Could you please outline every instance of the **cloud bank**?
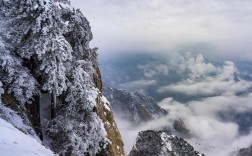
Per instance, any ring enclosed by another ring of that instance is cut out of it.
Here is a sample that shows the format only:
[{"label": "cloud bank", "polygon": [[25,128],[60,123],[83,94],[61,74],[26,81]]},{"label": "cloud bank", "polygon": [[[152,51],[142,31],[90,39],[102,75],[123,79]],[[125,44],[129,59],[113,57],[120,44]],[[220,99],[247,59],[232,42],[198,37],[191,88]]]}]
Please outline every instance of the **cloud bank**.
[{"label": "cloud bank", "polygon": [[188,103],[180,103],[170,98],[165,99],[158,104],[170,112],[168,116],[146,123],[140,125],[136,127],[132,126],[129,122],[124,120],[120,118],[116,118],[117,122],[125,144],[126,151],[129,152],[131,149],[136,137],[138,132],[144,130],[152,129],[159,130],[165,127],[171,127],[173,122],[175,118],[180,118],[184,121],[186,125],[193,137],[186,140],[195,147],[195,149],[209,156],[230,156],[231,153],[241,148],[247,147],[251,144],[252,136],[252,131],[245,135],[240,135],[238,130],[239,126],[237,123],[230,121],[224,121],[218,114],[221,112],[229,113],[230,110],[237,110],[239,113],[248,111],[252,111],[252,107],[250,103],[252,99],[252,94],[247,95],[249,96],[243,97],[238,97],[233,95],[225,96],[221,96],[206,98],[200,101],[192,101]]},{"label": "cloud bank", "polygon": [[[214,0],[208,1],[194,0],[190,1],[182,0],[168,0],[164,1],[160,0],[151,1],[141,0],[72,0],[71,2],[75,7],[80,8],[90,22],[94,36],[92,45],[100,48],[99,52],[103,58],[105,57],[109,58],[116,54],[142,52],[147,52],[155,55],[160,53],[167,57],[167,62],[143,64],[139,64],[136,69],[143,72],[143,77],[136,79],[131,79],[131,75],[127,75],[128,82],[122,82],[121,85],[143,89],[149,87],[156,92],[165,95],[169,93],[176,93],[178,99],[184,96],[193,97],[185,102],[178,102],[174,98],[166,96],[159,104],[169,111],[169,115],[156,121],[153,121],[137,127],[134,127],[122,119],[116,119],[125,142],[127,151],[130,150],[138,131],[148,129],[157,129],[171,124],[172,120],[178,117],[183,119],[190,131],[195,136],[190,141],[198,150],[210,156],[227,156],[230,152],[242,147],[248,147],[252,142],[252,134],[240,135],[239,130],[239,124],[233,120],[235,114],[240,113],[252,112],[251,102],[252,98],[251,91],[248,91],[251,86],[251,82],[235,78],[235,72],[239,73],[233,62],[227,61],[222,64],[217,66],[208,62],[202,55],[192,56],[189,52],[182,55],[173,52],[193,51],[196,53],[201,53],[212,59],[220,58],[252,61],[252,55],[251,51],[252,35],[252,1],[248,0],[239,1],[235,0],[226,1],[224,0]],[[171,77],[177,75],[165,83],[165,77]],[[160,76],[164,80],[160,83]],[[228,116],[224,119],[221,115]]]},{"label": "cloud bank", "polygon": [[156,80],[135,80],[137,81],[132,81],[125,83],[119,85],[119,87],[126,88],[124,87],[137,88],[144,88],[146,87],[155,85],[157,83]]},{"label": "cloud bank", "polygon": [[[157,130],[166,127],[171,127],[175,119],[179,118],[183,120],[193,137],[188,140],[196,149],[205,154],[211,156],[229,156],[230,153],[241,148],[248,147],[252,142],[252,131],[246,131],[246,133],[241,133],[241,126],[238,121],[237,114],[245,114],[252,111],[251,100],[252,102],[251,82],[243,79],[238,75],[242,74],[236,67],[234,63],[230,61],[225,61],[224,63],[216,65],[206,60],[201,54],[194,56],[190,53],[187,53],[182,55],[176,55],[176,57],[171,57],[165,62],[150,62],[146,64],[138,64],[137,68],[141,70],[147,82],[154,82],[151,87],[157,85],[157,92],[161,92],[165,94],[177,92],[181,97],[186,96],[197,96],[197,98],[193,98],[185,102],[180,102],[171,97],[167,97],[160,101],[159,105],[168,111],[168,115],[160,119],[148,122],[135,127],[131,125],[123,119],[117,118],[122,135],[126,145],[126,150],[129,151],[132,147],[132,145],[138,132],[142,130],[152,129]],[[175,81],[171,82],[165,81],[160,84],[160,77],[171,77],[175,74]],[[127,84],[132,84],[137,85],[137,83],[142,84],[143,80],[131,81]],[[252,124],[246,126],[251,129]],[[250,115],[245,117],[250,119]]]},{"label": "cloud bank", "polygon": [[208,57],[220,57],[250,60],[252,59],[251,49],[252,37],[251,39],[252,31],[251,27],[252,23],[252,1],[248,0],[239,1],[235,0],[225,1],[227,0],[214,0],[208,1],[194,0],[190,1],[182,0],[165,0],[167,1],[159,0],[152,1],[140,0],[94,0],[90,1],[86,0],[72,0],[71,2],[76,8],[80,8],[86,17],[89,19],[94,35],[93,45],[100,47],[100,54],[105,57],[112,53],[133,52],[140,51],[151,52],[155,53],[160,52],[165,54],[177,51],[200,51]]},{"label": "cloud bank", "polygon": [[224,113],[229,114],[235,110],[235,113],[242,113],[248,111],[252,111],[252,107],[250,102],[252,99],[252,92],[249,95],[241,97],[234,95],[225,95],[210,97],[197,101],[192,101],[183,104],[173,100],[172,98],[165,99],[160,102],[160,106],[167,109],[169,112],[169,116],[166,118],[180,118],[183,120],[194,137],[188,141],[193,144],[198,150],[207,155],[214,156],[228,156],[231,152],[241,148],[248,147],[251,143],[252,133],[244,135],[240,135],[238,128],[240,127],[233,121],[225,121],[220,117],[219,113]]},{"label": "cloud bank", "polygon": [[228,94],[232,94],[243,91],[249,88],[252,84],[242,80],[238,81],[234,79],[235,73],[240,72],[236,68],[233,62],[229,61],[225,61],[223,67],[217,67],[210,63],[207,63],[204,58],[201,54],[194,58],[188,54],[177,66],[178,71],[181,75],[187,75],[186,79],[180,82],[160,87],[157,91],[162,93],[168,91],[173,92],[177,92],[182,93],[186,95],[205,95],[209,96],[211,95]]}]

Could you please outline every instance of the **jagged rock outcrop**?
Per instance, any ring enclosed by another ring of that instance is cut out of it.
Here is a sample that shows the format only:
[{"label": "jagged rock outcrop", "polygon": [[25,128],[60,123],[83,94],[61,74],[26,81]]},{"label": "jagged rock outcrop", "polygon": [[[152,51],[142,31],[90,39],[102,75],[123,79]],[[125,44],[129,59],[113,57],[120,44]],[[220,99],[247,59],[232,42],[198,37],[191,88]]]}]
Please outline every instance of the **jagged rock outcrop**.
[{"label": "jagged rock outcrop", "polygon": [[243,148],[237,151],[232,153],[231,156],[251,156],[252,154],[252,145],[248,146],[250,147],[244,148]]},{"label": "jagged rock outcrop", "polygon": [[109,103],[102,94],[102,83],[96,56],[97,47],[93,49],[89,47],[89,43],[92,38],[91,29],[87,20],[80,11],[71,7],[68,0],[38,0],[34,1],[26,0],[2,0],[0,3],[0,89],[2,104],[16,111],[18,115],[24,118],[29,127],[33,128],[42,141],[56,153],[60,155],[74,155],[78,156],[85,155],[125,155],[123,143],[112,114]]},{"label": "jagged rock outcrop", "polygon": [[146,130],[148,131],[143,131],[138,134],[136,141],[136,143],[134,144],[129,156],[205,156],[194,150],[194,148],[188,143],[181,138],[178,137],[173,135],[168,135],[166,132],[162,131],[158,131]]},{"label": "jagged rock outcrop", "polygon": [[173,123],[174,133],[177,134],[182,137],[190,137],[190,132],[186,125],[185,124],[182,119],[176,118],[178,119],[175,119]]},{"label": "jagged rock outcrop", "polygon": [[[122,118],[125,119],[131,123],[136,126],[140,123],[144,123],[148,121],[157,119],[161,117],[165,117],[165,115],[169,115],[167,111],[159,106],[155,100],[152,97],[148,96],[142,94],[137,92],[135,93],[130,93],[125,90],[116,89],[106,85],[103,88],[103,92],[104,94],[110,102],[112,109],[113,112],[115,112],[115,118],[119,120]],[[174,119],[174,121],[167,123],[167,125],[161,127],[160,126],[158,130],[164,130],[170,134],[179,135],[177,136],[184,137],[190,137],[191,135],[189,130],[186,126],[182,119],[176,118],[178,119]]]},{"label": "jagged rock outcrop", "polygon": [[104,86],[103,88],[103,92],[106,97],[110,101],[112,108],[113,111],[119,113],[116,115],[118,115],[136,124],[158,118],[168,114],[168,112],[157,105],[157,103],[153,98],[149,97],[137,92],[135,93],[130,93],[124,90],[121,90],[113,88],[109,86]]}]

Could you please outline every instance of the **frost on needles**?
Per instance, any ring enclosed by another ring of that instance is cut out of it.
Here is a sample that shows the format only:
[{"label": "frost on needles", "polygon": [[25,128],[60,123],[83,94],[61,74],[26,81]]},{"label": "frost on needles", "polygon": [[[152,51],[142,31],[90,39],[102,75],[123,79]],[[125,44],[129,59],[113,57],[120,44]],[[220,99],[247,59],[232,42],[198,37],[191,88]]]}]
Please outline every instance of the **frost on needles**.
[{"label": "frost on needles", "polygon": [[4,95],[9,94],[14,96],[19,106],[25,109],[25,105],[30,104],[38,103],[42,94],[48,94],[51,100],[51,120],[47,122],[46,131],[46,135],[52,140],[48,145],[57,153],[61,155],[79,155],[83,154],[90,155],[94,155],[107,148],[109,141],[106,137],[106,132],[103,124],[96,112],[96,107],[95,99],[88,98],[91,93],[98,93],[93,80],[96,75],[94,67],[96,66],[96,50],[89,47],[89,42],[92,38],[92,34],[90,28],[89,23],[79,10],[76,10],[66,3],[54,2],[47,0],[2,0],[0,3],[0,35],[0,92]]}]

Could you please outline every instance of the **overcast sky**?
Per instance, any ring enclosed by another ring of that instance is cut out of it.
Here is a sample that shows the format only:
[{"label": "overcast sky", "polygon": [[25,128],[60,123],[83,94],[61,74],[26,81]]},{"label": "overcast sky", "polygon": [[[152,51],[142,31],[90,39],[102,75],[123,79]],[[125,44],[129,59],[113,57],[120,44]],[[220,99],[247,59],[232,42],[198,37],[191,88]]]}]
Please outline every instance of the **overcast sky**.
[{"label": "overcast sky", "polygon": [[72,5],[80,9],[90,22],[94,36],[94,40],[92,42],[92,46],[96,46],[100,48],[99,53],[102,54],[128,52],[135,52],[140,51],[142,52],[169,53],[177,51],[185,51],[198,52],[202,53],[206,56],[223,57],[224,59],[235,58],[239,59],[252,60],[252,1],[250,0],[178,0],[91,0],[71,0]]}]

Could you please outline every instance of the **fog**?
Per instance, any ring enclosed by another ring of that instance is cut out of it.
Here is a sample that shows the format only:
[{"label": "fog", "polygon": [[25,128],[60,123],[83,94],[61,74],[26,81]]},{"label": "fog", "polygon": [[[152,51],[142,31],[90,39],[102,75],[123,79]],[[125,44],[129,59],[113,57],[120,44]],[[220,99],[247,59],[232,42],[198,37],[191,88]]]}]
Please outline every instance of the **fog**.
[{"label": "fog", "polygon": [[160,53],[165,54],[172,53],[176,51],[192,51],[204,53],[205,56],[215,58],[232,58],[251,61],[252,57],[250,44],[252,43],[252,31],[251,27],[252,23],[252,1],[248,0],[236,1],[238,0],[213,0],[209,1],[193,0],[189,1],[183,0],[157,0],[153,1],[139,0],[76,0],[71,0],[72,5],[80,9],[90,22],[91,27],[94,35],[94,39],[91,43],[92,45],[100,48],[99,53],[104,57],[108,57],[112,54],[121,53],[132,53],[142,51],[152,53]]},{"label": "fog", "polygon": [[231,110],[235,110],[240,113],[252,110],[250,102],[252,99],[252,93],[244,97],[238,97],[234,95],[225,95],[213,97],[206,98],[199,101],[191,101],[185,104],[182,104],[173,100],[172,98],[165,99],[159,103],[160,105],[168,110],[170,114],[165,118],[175,118],[179,117],[183,120],[193,136],[193,138],[188,140],[196,149],[203,153],[207,155],[214,156],[227,156],[231,152],[241,148],[248,147],[252,143],[251,141],[252,137],[251,133],[244,136],[239,134],[239,126],[237,123],[230,121],[224,121],[219,115],[220,112],[230,113]]},{"label": "fog", "polygon": [[[171,127],[174,120],[178,118],[182,119],[193,137],[186,140],[190,143],[199,151],[210,156],[226,156],[240,148],[248,147],[252,142],[252,134],[250,130],[245,133],[241,133],[241,126],[236,116],[238,114],[243,114],[247,112],[252,112],[252,107],[251,103],[252,99],[252,94],[250,90],[252,83],[237,76],[241,73],[234,63],[230,61],[226,61],[219,65],[215,65],[205,59],[203,55],[199,54],[194,57],[190,52],[183,55],[178,55],[165,63],[160,63],[160,65],[154,66],[152,62],[142,65],[136,66],[144,73],[143,77],[148,78],[148,81],[139,80],[126,82],[128,85],[136,83],[134,87],[139,87],[143,89],[147,86],[156,84],[157,82],[155,75],[171,77],[171,71],[176,71],[181,78],[175,83],[167,82],[167,85],[158,86],[156,92],[177,92],[182,96],[192,96],[197,95],[197,98],[183,102],[176,101],[173,97],[167,97],[161,100],[158,104],[169,112],[168,115],[159,119],[145,123],[143,123],[138,126],[134,126],[120,117],[115,113],[117,123],[122,134],[127,152],[129,152],[139,131],[150,129],[159,130],[165,127]],[[250,116],[245,117],[250,118]],[[246,126],[251,127],[251,125]]]},{"label": "fog", "polygon": [[[235,115],[252,112],[252,104],[251,81],[241,78],[243,73],[250,74],[238,69],[234,61],[252,61],[252,37],[252,1],[248,0],[238,1],[213,0],[209,1],[193,0],[189,1],[183,0],[150,1],[142,0],[71,0],[72,5],[80,9],[90,22],[94,38],[90,45],[94,47],[99,47],[100,60],[108,60],[101,63],[103,80],[115,87],[122,88],[132,91],[140,91],[159,100],[159,105],[169,111],[169,115],[155,121],[148,122],[135,127],[115,114],[117,121],[125,143],[126,151],[130,150],[139,131],[149,129],[159,129],[165,126],[171,126],[172,121],[177,118],[182,118],[194,138],[188,140],[199,151],[210,156],[226,156],[232,151],[249,146],[252,142],[252,137],[249,126],[247,132],[241,133],[241,125]],[[155,56],[157,55],[163,57],[155,60],[147,58],[146,61],[143,55],[139,58],[145,61],[133,60],[138,53]],[[124,57],[124,53],[132,56],[117,61],[115,55]],[[113,56],[117,63],[114,67],[111,63]],[[251,64],[247,64],[247,69],[251,69]],[[120,61],[129,62],[125,64],[120,64]],[[207,59],[217,61],[212,62]]]},{"label": "fog", "polygon": [[229,110],[235,109],[239,112],[252,111],[251,105],[250,103],[252,99],[252,94],[247,95],[249,96],[243,97],[237,97],[233,95],[226,96],[222,96],[207,98],[200,101],[192,101],[188,103],[184,104],[175,101],[171,98],[165,99],[158,104],[167,110],[170,114],[165,117],[152,121],[145,123],[143,123],[136,127],[132,126],[128,121],[124,120],[119,117],[116,117],[116,121],[123,138],[125,145],[126,151],[129,152],[134,144],[136,137],[139,131],[151,129],[156,130],[161,130],[162,128],[172,126],[173,121],[178,118],[182,119],[193,137],[190,139],[185,139],[197,150],[209,156],[227,156],[231,153],[241,148],[247,147],[251,144],[252,136],[251,132],[245,135],[240,135],[238,128],[240,126],[236,123],[231,121],[225,121],[217,114],[220,112],[230,113]]}]

